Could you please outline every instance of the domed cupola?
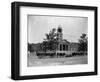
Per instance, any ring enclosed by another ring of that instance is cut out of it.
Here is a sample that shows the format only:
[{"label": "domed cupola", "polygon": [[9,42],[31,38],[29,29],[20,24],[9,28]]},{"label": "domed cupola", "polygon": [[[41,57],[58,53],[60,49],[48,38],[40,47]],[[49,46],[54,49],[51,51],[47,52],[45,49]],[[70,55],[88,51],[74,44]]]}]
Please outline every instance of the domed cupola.
[{"label": "domed cupola", "polygon": [[57,31],[60,33],[62,33],[62,27],[60,26],[59,25]]},{"label": "domed cupola", "polygon": [[63,38],[62,29],[61,25],[59,25],[57,31],[57,35],[58,41],[62,41]]}]

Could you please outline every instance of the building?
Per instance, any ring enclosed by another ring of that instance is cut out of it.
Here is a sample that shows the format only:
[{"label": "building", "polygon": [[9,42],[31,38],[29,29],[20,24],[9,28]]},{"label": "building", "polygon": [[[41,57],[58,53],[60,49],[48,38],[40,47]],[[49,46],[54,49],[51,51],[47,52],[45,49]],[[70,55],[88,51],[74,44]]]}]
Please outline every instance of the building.
[{"label": "building", "polygon": [[38,55],[46,55],[47,57],[47,55],[51,56],[52,54],[58,56],[69,56],[73,54],[73,53],[77,53],[78,51],[78,49],[79,43],[73,43],[66,40],[68,39],[63,39],[63,35],[62,28],[60,25],[57,30],[56,37],[58,43],[57,46],[56,50],[50,50],[46,48],[44,48],[48,50],[40,49],[39,48],[41,47],[39,47],[42,43],[33,44],[32,46],[33,50],[32,48],[33,51],[37,52]]},{"label": "building", "polygon": [[57,35],[58,43],[59,41],[58,47],[56,51],[56,54],[59,55],[72,55],[70,54],[74,53],[78,51],[78,48],[79,44],[77,43],[68,42],[66,39],[63,39],[62,27],[60,25],[57,30]]}]

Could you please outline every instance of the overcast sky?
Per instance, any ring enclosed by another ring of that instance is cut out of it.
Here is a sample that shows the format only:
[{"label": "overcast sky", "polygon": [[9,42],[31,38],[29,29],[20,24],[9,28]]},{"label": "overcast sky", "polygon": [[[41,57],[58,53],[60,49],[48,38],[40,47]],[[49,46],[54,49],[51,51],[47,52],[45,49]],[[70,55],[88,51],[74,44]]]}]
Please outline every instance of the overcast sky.
[{"label": "overcast sky", "polygon": [[28,21],[28,42],[31,43],[37,43],[42,42],[45,37],[45,34],[48,33],[49,33],[49,32],[52,28],[56,28],[57,29],[59,25],[62,26],[63,32],[63,39],[66,39],[70,42],[78,42],[78,40],[82,34],[82,33],[86,33],[87,35],[88,29],[88,24],[87,26],[88,22],[88,18],[86,17],[69,17],[65,16],[67,17],[59,16],[40,16],[32,15],[28,15],[27,19]]}]

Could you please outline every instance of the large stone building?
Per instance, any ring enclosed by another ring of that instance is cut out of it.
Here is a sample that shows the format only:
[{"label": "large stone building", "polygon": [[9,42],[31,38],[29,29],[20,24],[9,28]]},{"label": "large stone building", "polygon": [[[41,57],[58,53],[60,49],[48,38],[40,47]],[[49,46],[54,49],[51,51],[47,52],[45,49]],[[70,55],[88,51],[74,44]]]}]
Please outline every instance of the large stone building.
[{"label": "large stone building", "polygon": [[77,53],[78,51],[79,43],[75,43],[73,41],[73,43],[66,40],[68,39],[63,39],[63,35],[62,28],[60,25],[57,30],[56,36],[58,43],[56,50],[52,51],[54,50],[47,50],[45,51],[42,49],[39,50],[40,47],[39,46],[43,43],[32,44],[32,47],[33,51],[38,52],[36,53],[41,55],[42,53],[42,55],[46,54],[50,54],[49,55],[53,53],[58,56],[63,56],[72,55],[72,53]]},{"label": "large stone building", "polygon": [[79,44],[77,43],[68,42],[66,39],[63,39],[62,27],[61,29],[60,25],[57,30],[57,37],[59,42],[57,50],[56,49],[56,54],[59,55],[71,55],[73,53],[78,51],[78,48]]}]

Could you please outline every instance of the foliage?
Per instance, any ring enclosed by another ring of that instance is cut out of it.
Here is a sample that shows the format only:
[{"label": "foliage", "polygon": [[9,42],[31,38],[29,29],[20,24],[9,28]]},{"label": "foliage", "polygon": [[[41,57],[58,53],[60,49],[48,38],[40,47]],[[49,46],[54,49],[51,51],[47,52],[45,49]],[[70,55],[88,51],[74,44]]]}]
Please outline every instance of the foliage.
[{"label": "foliage", "polygon": [[28,43],[28,51],[31,52],[33,51],[32,44]]},{"label": "foliage", "polygon": [[43,39],[46,41],[43,41],[42,45],[41,43],[41,49],[46,52],[48,50],[53,51],[51,50],[56,50],[58,42],[57,43],[57,38],[56,29],[54,28],[47,34],[46,35],[46,39]]},{"label": "foliage", "polygon": [[77,50],[82,51],[87,51],[88,45],[88,37],[87,39],[86,34],[82,34],[82,36],[80,36],[79,43],[79,49]]}]

